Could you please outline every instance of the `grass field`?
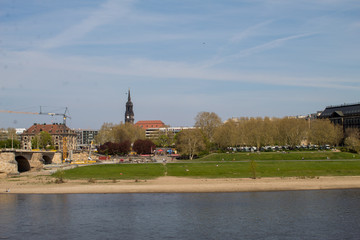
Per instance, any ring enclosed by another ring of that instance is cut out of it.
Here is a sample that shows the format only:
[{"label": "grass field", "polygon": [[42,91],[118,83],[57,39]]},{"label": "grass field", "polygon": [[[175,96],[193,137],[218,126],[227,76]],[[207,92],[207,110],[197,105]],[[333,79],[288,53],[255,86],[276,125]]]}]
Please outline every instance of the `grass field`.
[{"label": "grass field", "polygon": [[62,177],[66,179],[150,179],[159,177],[164,175],[164,164],[153,164],[114,164],[94,165],[79,167],[61,172],[54,173],[53,176],[58,177]]},{"label": "grass field", "polygon": [[[255,172],[257,177],[305,177],[328,176],[351,176],[360,175],[360,161],[315,161],[309,162],[293,161],[263,161],[261,162],[256,162],[256,170]],[[253,171],[250,166],[250,162],[232,162],[214,163],[211,162],[207,163],[183,163],[179,164],[175,163],[171,164],[167,164],[168,172],[167,176],[177,176],[181,177],[185,176],[190,177],[221,178],[248,178],[253,176]]]},{"label": "grass field", "polygon": [[[166,175],[169,176],[186,177],[201,178],[250,178],[256,175],[256,177],[307,177],[330,176],[360,176],[360,161],[339,161],[334,160],[312,161],[277,161],[269,160],[267,161],[255,161],[255,169],[252,170],[250,162],[206,162],[198,163],[194,162],[159,164],[154,163],[144,164],[118,164],[96,165],[88,166],[67,170],[61,173],[61,177],[68,179],[151,179]],[[53,175],[59,177],[58,172]]]}]

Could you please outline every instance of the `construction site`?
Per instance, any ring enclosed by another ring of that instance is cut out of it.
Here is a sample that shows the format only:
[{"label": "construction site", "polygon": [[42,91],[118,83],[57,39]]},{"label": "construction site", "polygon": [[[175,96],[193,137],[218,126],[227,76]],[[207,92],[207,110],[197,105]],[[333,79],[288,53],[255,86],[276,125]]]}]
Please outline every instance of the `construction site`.
[{"label": "construction site", "polygon": [[[63,121],[60,123],[43,124],[35,123],[20,134],[20,147],[17,149],[13,146],[6,148],[0,150],[0,173],[13,174],[34,170],[40,170],[46,165],[48,168],[54,165],[57,169],[61,165],[93,164],[97,162],[93,160],[92,152],[93,148],[92,142],[85,150],[79,150],[77,147],[77,133],[66,125],[66,120],[69,118],[67,106],[63,113],[43,112],[41,106],[39,112],[27,112],[4,110],[0,110],[1,113],[18,114],[47,115],[50,116],[61,116]],[[49,134],[51,146],[40,146],[41,142],[41,134],[45,134]]]}]

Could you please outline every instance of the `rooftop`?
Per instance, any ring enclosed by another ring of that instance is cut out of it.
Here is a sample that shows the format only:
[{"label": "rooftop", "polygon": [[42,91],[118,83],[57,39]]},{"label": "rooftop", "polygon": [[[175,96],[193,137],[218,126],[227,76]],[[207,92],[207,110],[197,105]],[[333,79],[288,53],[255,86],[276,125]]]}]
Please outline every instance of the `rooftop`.
[{"label": "rooftop", "polygon": [[43,131],[45,131],[51,134],[57,134],[70,133],[74,133],[72,130],[65,125],[63,124],[56,124],[58,123],[50,124],[38,124],[36,123],[33,125],[28,129],[23,132],[23,134],[37,134]]},{"label": "rooftop", "polygon": [[335,113],[340,116],[355,115],[359,115],[360,113],[360,103],[356,103],[358,104],[347,104],[335,106],[329,106],[325,108],[325,109],[320,116],[320,118],[323,117],[329,117],[333,114]]}]

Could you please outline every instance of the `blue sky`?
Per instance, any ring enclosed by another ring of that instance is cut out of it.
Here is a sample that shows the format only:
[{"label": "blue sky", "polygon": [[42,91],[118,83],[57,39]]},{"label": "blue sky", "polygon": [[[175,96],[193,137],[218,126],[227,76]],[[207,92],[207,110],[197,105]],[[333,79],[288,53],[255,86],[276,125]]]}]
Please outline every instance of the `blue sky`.
[{"label": "blue sky", "polygon": [[[0,110],[6,110],[38,112],[41,105],[45,111],[62,113],[67,106],[71,117],[67,124],[72,128],[100,128],[104,122],[120,123],[124,118],[127,89],[131,87],[131,94],[134,105],[135,120],[161,120],[170,126],[192,126],[197,113],[203,111],[215,112],[224,120],[233,117],[253,117],[260,116],[279,117],[312,113],[324,109],[327,105],[360,102],[360,0],[301,0],[297,1],[279,0],[225,0],[219,1],[181,0],[109,0],[99,1],[68,0],[56,1],[34,0],[0,0]],[[0,113],[0,127],[28,127],[34,122],[61,122],[61,118],[33,115]]]}]

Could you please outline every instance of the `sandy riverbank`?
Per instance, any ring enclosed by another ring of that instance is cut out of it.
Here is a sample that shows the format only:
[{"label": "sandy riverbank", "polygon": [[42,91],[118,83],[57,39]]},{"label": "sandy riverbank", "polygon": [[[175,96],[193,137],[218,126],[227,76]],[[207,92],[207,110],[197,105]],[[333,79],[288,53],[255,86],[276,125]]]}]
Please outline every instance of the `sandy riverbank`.
[{"label": "sandy riverbank", "polygon": [[[327,189],[337,189],[360,188],[360,176],[307,178],[306,179],[294,178],[272,178],[250,179],[236,179],[232,178],[224,179],[201,179],[168,177],[160,177],[159,179],[134,181],[136,180],[119,180],[115,181],[109,180],[98,180],[94,182],[90,182],[87,180],[68,180],[64,183],[56,184],[54,178],[44,175],[19,175],[21,176],[0,179],[0,193],[8,194],[15,193],[52,194],[71,193],[157,193],[180,192],[235,192],[258,191],[304,190]],[[11,192],[5,192],[8,188]]]}]

